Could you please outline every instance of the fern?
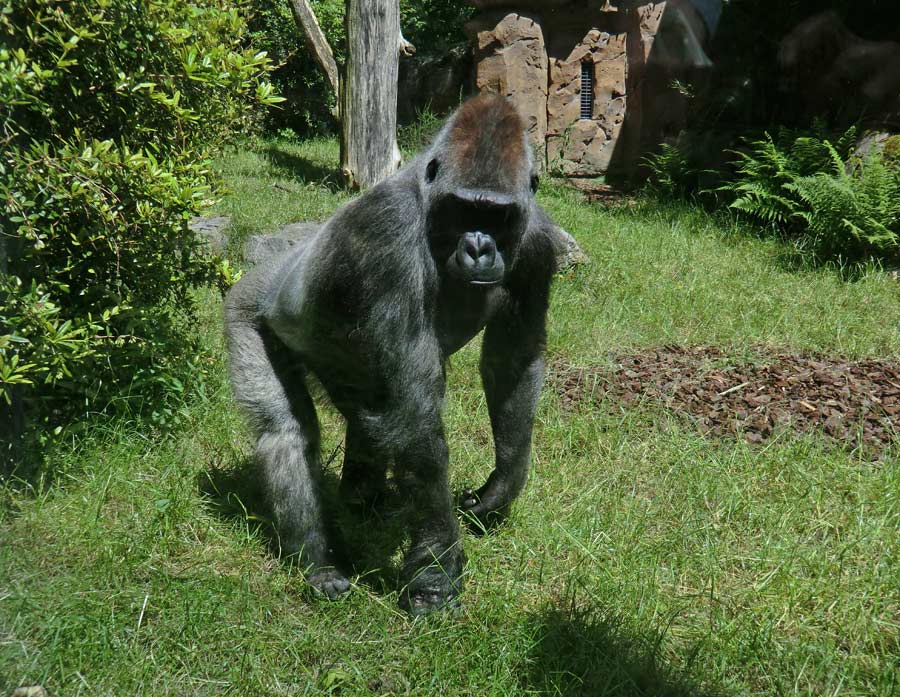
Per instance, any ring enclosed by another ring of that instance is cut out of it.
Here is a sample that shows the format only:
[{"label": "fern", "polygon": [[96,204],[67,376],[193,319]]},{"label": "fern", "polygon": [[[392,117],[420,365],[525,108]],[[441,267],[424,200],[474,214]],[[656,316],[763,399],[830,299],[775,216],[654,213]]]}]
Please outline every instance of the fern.
[{"label": "fern", "polygon": [[869,255],[893,256],[900,252],[900,167],[875,152],[864,160],[853,155],[857,131],[851,128],[833,143],[817,134],[805,135],[781,131],[777,141],[766,133],[762,139],[747,141],[748,150],[736,152],[736,178],[718,189],[733,196],[731,208],[796,240],[819,257],[858,258]]},{"label": "fern", "polygon": [[895,169],[886,165],[881,157],[876,154],[871,155],[864,161],[845,163],[836,150],[828,144],[832,155],[832,172],[799,178],[787,187],[805,206],[797,215],[805,222],[815,247],[823,254],[857,257],[872,253],[891,254],[898,252],[900,224],[900,177]]},{"label": "fern", "polygon": [[648,191],[663,198],[673,198],[685,195],[691,187],[691,183],[696,174],[682,148],[675,144],[663,143],[657,152],[644,158],[643,163],[649,171],[647,186]]},{"label": "fern", "polygon": [[749,141],[750,152],[732,151],[737,157],[736,165],[737,173],[737,180],[719,188],[720,191],[726,191],[735,197],[730,207],[769,225],[785,225],[796,213],[796,203],[789,197],[784,195],[784,187],[798,176],[789,154],[778,147],[768,132],[762,140]]}]

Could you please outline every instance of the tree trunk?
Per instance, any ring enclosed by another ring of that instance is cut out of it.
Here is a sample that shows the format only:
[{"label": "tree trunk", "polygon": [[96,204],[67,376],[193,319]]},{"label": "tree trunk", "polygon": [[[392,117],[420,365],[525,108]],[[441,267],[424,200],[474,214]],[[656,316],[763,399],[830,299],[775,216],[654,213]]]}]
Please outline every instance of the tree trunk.
[{"label": "tree trunk", "polygon": [[398,70],[400,27],[399,0],[345,0],[345,22],[348,57],[340,96],[342,128],[341,147],[341,167],[351,186],[358,188],[366,188],[374,185],[394,172],[400,164],[400,156],[396,141]]}]

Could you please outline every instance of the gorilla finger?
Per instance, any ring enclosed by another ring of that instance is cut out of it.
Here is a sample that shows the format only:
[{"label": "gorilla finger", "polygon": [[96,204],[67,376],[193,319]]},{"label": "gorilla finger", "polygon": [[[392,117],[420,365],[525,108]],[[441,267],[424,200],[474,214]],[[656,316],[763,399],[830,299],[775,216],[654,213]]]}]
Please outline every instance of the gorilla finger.
[{"label": "gorilla finger", "polygon": [[325,596],[330,600],[334,600],[345,593],[350,589],[350,581],[339,572],[332,570],[314,572],[308,579],[308,582],[313,589],[319,593]]},{"label": "gorilla finger", "polygon": [[463,509],[470,509],[478,505],[480,501],[480,497],[472,488],[465,488],[458,497],[459,501],[458,506]]}]

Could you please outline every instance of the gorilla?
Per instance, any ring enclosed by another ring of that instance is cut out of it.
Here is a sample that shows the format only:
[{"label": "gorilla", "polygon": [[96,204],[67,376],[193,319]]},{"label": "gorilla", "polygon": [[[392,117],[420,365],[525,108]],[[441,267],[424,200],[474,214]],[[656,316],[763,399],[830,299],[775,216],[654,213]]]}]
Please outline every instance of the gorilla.
[{"label": "gorilla", "polygon": [[349,590],[349,581],[336,564],[322,512],[319,426],[306,375],[315,375],[347,423],[340,497],[368,501],[383,491],[389,467],[412,509],[408,522],[411,542],[404,559],[400,605],[415,616],[458,601],[464,559],[454,501],[448,483],[448,450],[441,417],[447,358],[484,329],[480,369],[495,444],[495,467],[483,487],[462,492],[458,506],[484,524],[504,514],[527,481],[535,409],[544,375],[545,320],[554,270],[553,224],[533,199],[538,183],[522,119],[505,98],[483,94],[463,104],[444,126],[428,149],[386,180],[340,208],[315,234],[259,262],[228,292],[225,308],[225,327],[233,392],[256,434],[255,455],[278,532],[281,553],[302,565],[311,586],[332,599]]}]

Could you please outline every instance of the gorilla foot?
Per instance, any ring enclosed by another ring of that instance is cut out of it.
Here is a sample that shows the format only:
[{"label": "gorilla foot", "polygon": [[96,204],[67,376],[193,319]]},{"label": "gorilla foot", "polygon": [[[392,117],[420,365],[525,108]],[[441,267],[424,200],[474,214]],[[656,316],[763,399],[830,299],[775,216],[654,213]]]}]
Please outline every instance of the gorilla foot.
[{"label": "gorilla foot", "polygon": [[459,553],[458,557],[445,566],[436,563],[421,570],[401,591],[399,602],[401,608],[413,616],[420,616],[439,610],[457,611],[460,606],[459,597],[462,586],[462,568],[465,557]]},{"label": "gorilla foot", "polygon": [[422,588],[415,591],[408,589],[401,594],[399,604],[402,609],[414,617],[426,615],[438,610],[447,610],[456,613],[461,607],[458,595],[446,593],[444,589],[436,588]]},{"label": "gorilla foot", "polygon": [[307,581],[314,590],[332,600],[336,599],[350,589],[350,581],[341,573],[335,569],[331,568],[314,570],[307,577]]}]

